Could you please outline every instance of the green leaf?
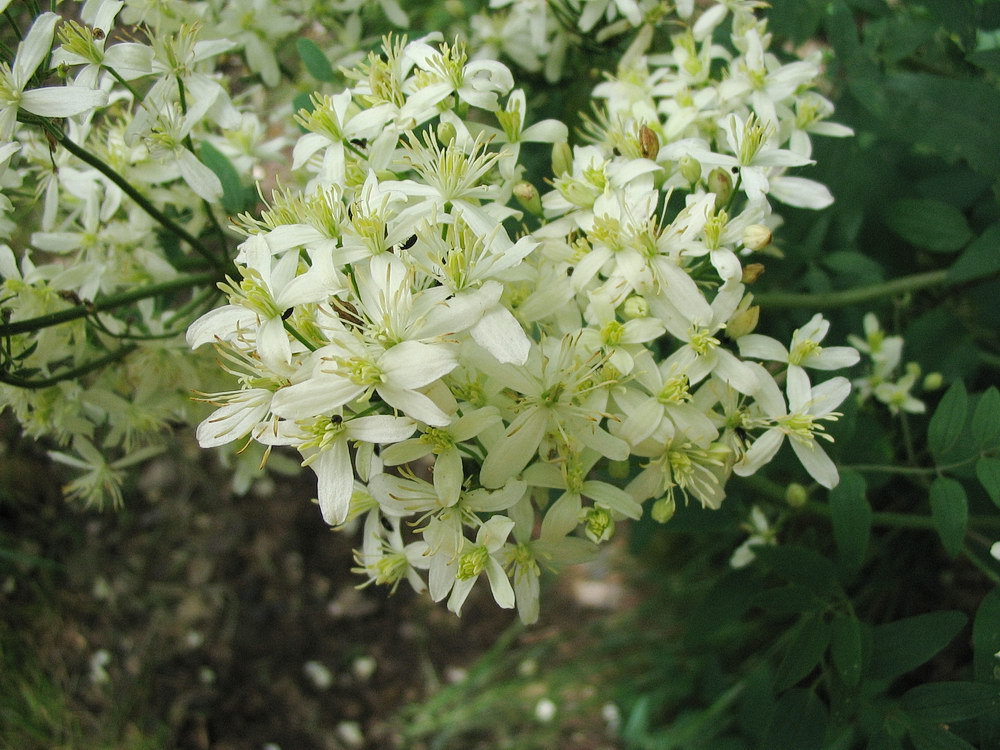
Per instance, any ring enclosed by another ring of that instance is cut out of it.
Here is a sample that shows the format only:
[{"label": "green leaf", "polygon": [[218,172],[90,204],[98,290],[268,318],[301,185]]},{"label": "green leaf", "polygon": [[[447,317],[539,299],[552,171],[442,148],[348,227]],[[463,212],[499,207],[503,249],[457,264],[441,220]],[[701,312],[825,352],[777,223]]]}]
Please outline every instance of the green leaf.
[{"label": "green leaf", "polygon": [[977,20],[976,4],[975,0],[923,0],[923,3],[944,29],[955,34],[964,48],[968,49],[975,45]]},{"label": "green leaf", "polygon": [[203,141],[200,146],[200,157],[202,162],[211,169],[219,179],[223,188],[222,203],[225,210],[232,215],[245,209],[245,193],[238,173],[228,157],[207,141]]},{"label": "green leaf", "polygon": [[901,740],[895,737],[891,734],[883,730],[875,734],[871,737],[867,746],[867,750],[903,750],[903,746]]},{"label": "green leaf", "polygon": [[775,676],[775,690],[780,692],[793,686],[811,672],[818,665],[830,642],[830,626],[819,617],[812,616],[802,620],[794,629],[794,633]]},{"label": "green leaf", "polygon": [[938,611],[915,616],[875,627],[873,631],[872,660],[868,675],[874,679],[891,679],[907,672],[925,663],[949,644],[968,622],[966,615],[958,611]]},{"label": "green leaf", "polygon": [[313,41],[307,38],[299,38],[296,43],[297,50],[308,72],[316,79],[323,82],[332,82],[335,77],[334,71],[327,57]]},{"label": "green leaf", "polygon": [[758,594],[754,599],[754,605],[772,614],[779,615],[785,615],[800,614],[814,609],[822,602],[808,589],[795,583],[789,585],[771,588]]},{"label": "green leaf", "polygon": [[907,350],[926,372],[939,372],[949,380],[970,376],[981,368],[981,363],[976,351],[976,342],[970,335],[963,321],[942,305],[930,310],[908,324],[904,333]]},{"label": "green leaf", "polygon": [[1000,508],[1000,459],[989,457],[984,457],[977,460],[975,468],[977,477],[991,499]]},{"label": "green leaf", "polygon": [[866,496],[866,483],[861,475],[853,471],[845,471],[841,473],[840,483],[828,493],[834,536],[837,546],[840,562],[850,578],[861,569],[869,542],[872,523],[872,511]]},{"label": "green leaf", "polygon": [[974,746],[955,734],[935,724],[925,724],[915,723],[910,728],[910,738],[917,750],[977,750]]},{"label": "green leaf", "polygon": [[965,60],[985,70],[995,73],[1000,73],[1000,49],[991,49],[973,52],[967,55]]},{"label": "green leaf", "polygon": [[978,717],[1000,704],[1000,686],[974,682],[963,682],[956,681],[931,683],[916,686],[903,695],[901,702],[903,709],[914,718],[935,723],[943,723],[961,721]]},{"label": "green leaf", "polygon": [[930,489],[930,502],[933,521],[946,551],[953,557],[961,550],[965,537],[969,513],[966,493],[960,482],[946,477],[937,477],[933,482]]},{"label": "green leaf", "polygon": [[854,616],[840,616],[833,620],[831,627],[831,642],[830,647],[833,663],[845,684],[851,687],[857,685],[860,679],[862,668],[862,643],[860,622]]},{"label": "green leaf", "polygon": [[[995,654],[1000,651],[1000,588],[996,588],[984,597],[977,610],[973,623],[972,634],[974,676],[977,680],[1000,688],[1000,672],[996,669],[1000,665]],[[980,744],[981,748],[1000,747],[1000,709],[996,709],[980,720]]]},{"label": "green leaf", "polygon": [[972,231],[963,214],[953,206],[938,200],[906,198],[894,202],[886,214],[886,223],[891,230],[908,242],[920,248],[935,252],[947,253],[957,251],[972,238]]},{"label": "green leaf", "polygon": [[760,747],[787,750],[815,750],[822,747],[826,730],[827,712],[822,702],[811,690],[795,689],[787,692],[779,699]]},{"label": "green leaf", "polygon": [[886,76],[869,87],[868,98],[860,101],[880,119],[879,128],[885,135],[913,145],[926,154],[936,154],[950,163],[964,161],[977,172],[994,176],[1000,173],[1000,133],[994,125],[1000,118],[1000,94],[992,84],[979,80],[965,80],[925,73],[899,72]]},{"label": "green leaf", "polygon": [[960,436],[966,420],[968,398],[964,383],[960,380],[956,380],[941,400],[930,421],[928,432],[928,443],[933,454],[938,457],[944,454],[953,446]]},{"label": "green leaf", "polygon": [[1000,271],[1000,223],[996,223],[987,228],[984,232],[965,249],[948,271],[949,279],[954,282],[962,282],[983,277]]},{"label": "green leaf", "polygon": [[973,436],[980,448],[990,448],[995,446],[1000,436],[1000,391],[992,386],[980,396],[974,412],[971,427]]},{"label": "green leaf", "polygon": [[834,592],[839,588],[834,567],[830,560],[811,549],[789,545],[775,546],[760,545],[754,548],[756,560],[771,569],[774,573],[790,582],[802,585],[821,597]]}]

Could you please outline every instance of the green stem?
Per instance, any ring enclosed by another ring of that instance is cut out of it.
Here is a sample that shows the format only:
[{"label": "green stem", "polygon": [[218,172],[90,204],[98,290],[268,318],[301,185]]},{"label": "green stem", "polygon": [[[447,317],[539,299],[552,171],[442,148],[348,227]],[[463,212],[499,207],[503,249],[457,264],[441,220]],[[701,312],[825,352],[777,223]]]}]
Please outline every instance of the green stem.
[{"label": "green stem", "polygon": [[863,464],[843,465],[842,468],[867,473],[885,473],[905,475],[933,475],[963,467],[976,461],[984,456],[981,452],[962,460],[932,467],[916,467],[874,464]]},{"label": "green stem", "polygon": [[64,132],[48,121],[31,119],[34,124],[40,124],[57,141],[73,155],[98,170],[112,181],[140,206],[145,212],[167,230],[186,242],[197,252],[219,270],[225,271],[227,267],[225,261],[218,259],[196,238],[154,206],[117,172],[101,159],[86,151],[68,138]]},{"label": "green stem", "polygon": [[283,320],[283,328],[297,340],[305,346],[308,350],[312,352],[316,351],[317,347],[309,341],[286,320]]},{"label": "green stem", "polygon": [[178,277],[169,281],[132,291],[115,295],[42,316],[0,325],[0,337],[8,337],[13,335],[35,331],[82,318],[95,313],[117,308],[147,298],[159,296],[170,292],[211,283],[219,277],[214,271],[204,273]]},{"label": "green stem", "polygon": [[1000,368],[1000,356],[981,350],[977,350],[977,355],[982,363],[995,368]]},{"label": "green stem", "polygon": [[996,584],[1000,584],[1000,574],[987,562],[979,558],[977,554],[973,553],[968,545],[963,545],[962,552],[968,560],[988,578]]},{"label": "green stem", "polygon": [[123,358],[138,348],[136,344],[128,344],[102,357],[52,377],[34,380],[0,373],[0,383],[27,389],[38,389],[53,386],[60,382],[77,378],[106,366]]},{"label": "green stem", "polygon": [[[872,524],[876,526],[905,529],[926,530],[937,530],[937,525],[932,517],[915,514],[892,512],[874,512],[872,516]],[[980,527],[1000,529],[1000,517],[969,517],[969,526],[975,525]],[[802,509],[828,518],[831,514],[830,509],[827,505],[814,501],[808,501]]]},{"label": "green stem", "polygon": [[142,103],[144,98],[144,97],[137,92],[114,68],[106,65],[101,66],[110,73],[124,88],[130,92],[137,103]]},{"label": "green stem", "polygon": [[835,292],[810,294],[800,293],[766,292],[754,295],[754,301],[762,307],[773,308],[809,308],[813,309],[845,307],[863,302],[888,299],[895,295],[941,285],[948,285],[948,270],[938,270],[894,279],[888,282]]},{"label": "green stem", "polygon": [[11,14],[9,10],[5,10],[4,13],[5,18],[13,30],[19,41],[23,41],[23,35],[16,21]]}]

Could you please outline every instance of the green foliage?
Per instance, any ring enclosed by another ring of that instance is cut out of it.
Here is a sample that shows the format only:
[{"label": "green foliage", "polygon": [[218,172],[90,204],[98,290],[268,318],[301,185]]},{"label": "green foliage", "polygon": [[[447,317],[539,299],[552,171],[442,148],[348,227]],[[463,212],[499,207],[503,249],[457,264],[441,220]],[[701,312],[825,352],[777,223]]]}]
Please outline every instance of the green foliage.
[{"label": "green foliage", "polygon": [[[913,392],[927,405],[926,413],[879,414],[870,403],[845,404],[830,453],[840,468],[840,485],[828,492],[812,485],[806,504],[788,505],[785,486],[802,480],[789,460],[770,481],[754,477],[732,493],[724,511],[748,518],[752,505],[762,510],[777,546],[760,543],[748,568],[727,570],[730,552],[746,538],[726,529],[680,523],[655,569],[662,576],[698,571],[701,592],[687,592],[696,603],[683,619],[688,663],[708,666],[693,654],[710,648],[721,662],[716,697],[737,686],[741,691],[737,713],[728,724],[722,718],[716,739],[683,747],[758,747],[891,750],[1000,747],[1000,594],[1000,566],[989,550],[1000,537],[1000,394],[995,384],[1000,354],[1000,133],[1000,5],[932,0],[890,4],[881,0],[773,0],[768,30],[794,43],[828,42],[836,120],[855,129],[855,138],[815,140],[816,164],[807,174],[829,185],[837,200],[823,215],[784,210],[779,262],[770,263],[758,284],[760,304],[788,308],[787,317],[763,332],[781,339],[804,322],[790,291],[830,303],[834,331],[858,333],[864,313],[875,309],[886,328],[905,337],[904,359],[920,366]],[[701,695],[657,700],[650,689],[623,687],[633,747],[675,747],[650,741],[709,705]],[[647,558],[660,537],[643,528],[639,549]],[[684,609],[685,593],[673,591],[663,597]],[[924,391],[919,379],[934,372]]]}]

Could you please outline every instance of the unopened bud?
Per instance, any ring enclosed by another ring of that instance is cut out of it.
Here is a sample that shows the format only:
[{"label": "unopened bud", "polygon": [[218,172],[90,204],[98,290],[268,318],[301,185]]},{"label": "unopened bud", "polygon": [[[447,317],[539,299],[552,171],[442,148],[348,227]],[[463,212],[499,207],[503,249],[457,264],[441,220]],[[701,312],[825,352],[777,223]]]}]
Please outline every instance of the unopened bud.
[{"label": "unopened bud", "polygon": [[676,511],[676,503],[672,496],[666,496],[656,501],[653,505],[651,511],[651,516],[653,520],[659,523],[667,523],[674,515]]},{"label": "unopened bud", "polygon": [[678,162],[679,170],[683,178],[689,183],[693,184],[699,181],[701,177],[702,168],[700,162],[693,157],[686,155]]},{"label": "unopened bud", "polygon": [[585,510],[584,527],[586,536],[596,544],[606,541],[613,535],[615,528],[615,522],[608,509],[599,507],[595,507]]},{"label": "unopened bud", "polygon": [[453,142],[457,136],[457,131],[454,123],[443,121],[437,125],[437,137],[441,144],[447,146]]},{"label": "unopened bud", "polygon": [[751,306],[746,309],[738,312],[731,317],[726,327],[726,334],[730,339],[735,340],[751,333],[756,329],[759,319],[760,310],[759,306]]},{"label": "unopened bud", "polygon": [[748,250],[755,251],[761,250],[769,245],[773,238],[771,230],[763,224],[750,224],[744,229],[742,238],[743,244]]},{"label": "unopened bud", "polygon": [[556,142],[552,148],[552,166],[553,174],[558,177],[571,172],[573,163],[573,157],[572,150],[568,143],[564,142]]},{"label": "unopened bud", "polygon": [[542,207],[538,191],[533,184],[523,181],[516,184],[513,188],[513,193],[520,206],[529,213],[536,216],[542,216]]},{"label": "unopened bud", "polygon": [[943,375],[939,372],[930,372],[923,379],[922,387],[924,391],[934,391],[939,389],[942,387],[944,380]]},{"label": "unopened bud", "polygon": [[796,483],[792,483],[787,486],[785,494],[785,499],[789,506],[793,508],[800,508],[804,506],[808,499],[808,491],[802,484]]},{"label": "unopened bud", "polygon": [[660,143],[657,134],[650,128],[646,125],[642,125],[639,130],[639,134],[640,152],[643,158],[655,160],[660,151]]},{"label": "unopened bud", "polygon": [[630,320],[632,319],[648,317],[650,310],[648,301],[644,297],[637,295],[632,295],[624,303],[622,310],[624,317]]},{"label": "unopened bud", "polygon": [[715,193],[716,197],[715,206],[717,210],[724,208],[728,203],[733,193],[733,181],[732,176],[729,171],[721,167],[715,167],[709,174],[707,180],[707,187],[709,191]]},{"label": "unopened bud", "polygon": [[742,282],[745,284],[752,284],[765,272],[765,266],[760,263],[751,263],[743,267],[742,278]]},{"label": "unopened bud", "polygon": [[624,479],[628,477],[630,472],[630,463],[626,460],[619,461],[609,461],[607,466],[608,474],[615,479]]}]

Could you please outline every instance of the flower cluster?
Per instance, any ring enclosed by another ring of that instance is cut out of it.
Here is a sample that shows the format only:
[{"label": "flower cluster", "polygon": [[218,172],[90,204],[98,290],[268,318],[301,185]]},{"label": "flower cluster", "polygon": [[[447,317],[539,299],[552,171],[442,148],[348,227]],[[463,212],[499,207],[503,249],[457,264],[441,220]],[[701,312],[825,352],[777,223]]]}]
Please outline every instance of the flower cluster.
[{"label": "flower cluster", "polygon": [[926,411],[926,404],[911,393],[921,375],[921,368],[917,362],[907,362],[903,368],[904,373],[897,377],[902,358],[904,339],[900,336],[887,336],[874,313],[868,313],[863,320],[865,337],[849,336],[849,341],[870,360],[869,374],[854,380],[853,385],[860,402],[872,397],[887,406],[891,413],[895,415],[904,412],[920,414]]},{"label": "flower cluster", "polygon": [[[301,29],[313,3],[231,2],[146,3],[139,0],[87,0],[75,21],[47,12],[26,21],[15,5],[4,14],[9,35],[22,38],[10,60],[0,63],[0,313],[0,407],[10,407],[28,435],[56,442],[53,458],[83,472],[67,486],[67,494],[92,502],[120,501],[124,469],[161,450],[167,425],[197,421],[198,407],[190,398],[192,388],[219,378],[210,357],[194,356],[183,342],[187,325],[215,303],[214,281],[230,267],[233,235],[225,230],[226,212],[239,211],[254,194],[247,182],[270,174],[282,160],[294,126],[280,115],[283,95],[268,89],[279,83],[278,51]],[[358,26],[357,10],[327,15],[332,29]],[[330,48],[332,59],[357,59],[360,33],[345,46]],[[273,116],[262,115],[265,101],[279,103]]]},{"label": "flower cluster", "polygon": [[[856,363],[855,349],[821,346],[829,325],[819,315],[794,333],[790,345],[753,333],[760,313],[746,287],[763,269],[745,259],[768,244],[776,222],[770,200],[819,209],[832,199],[822,185],[785,172],[810,163],[810,137],[850,132],[824,121],[830,104],[808,88],[820,73],[814,60],[782,64],[768,49],[771,37],[749,3],[726,2],[682,23],[667,50],[647,55],[654,27],[643,27],[615,73],[594,90],[595,113],[586,126],[587,143],[570,148],[566,126],[553,119],[526,125],[527,103],[506,67],[432,35],[413,41],[393,37],[349,73],[350,85],[338,93],[317,92],[295,118],[305,132],[291,150],[304,187],[276,189],[260,216],[241,215],[238,274],[221,286],[229,301],[196,320],[186,334],[192,347],[214,344],[239,386],[206,397],[218,407],[197,429],[204,447],[243,441],[294,448],[318,477],[318,506],[330,525],[364,519],[358,569],[369,581],[394,586],[404,579],[458,613],[476,582],[484,577],[496,601],[530,622],[538,616],[539,571],[579,561],[612,536],[618,520],[640,517],[646,502],[654,519],[668,521],[679,501],[719,508],[730,474],[753,474],[776,454],[786,438],[807,471],[826,488],[837,484],[837,470],[820,445],[851,385],[842,376],[815,383],[807,370],[829,371]],[[552,177],[544,194],[526,179],[525,154],[538,154],[538,143],[551,145]],[[712,34],[732,11],[731,49],[716,44]],[[612,14],[611,3],[586,3],[599,14]],[[609,480],[608,469],[630,477],[622,486]],[[634,3],[614,4],[628,18]]]}]

